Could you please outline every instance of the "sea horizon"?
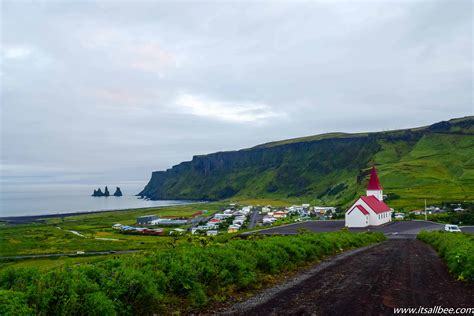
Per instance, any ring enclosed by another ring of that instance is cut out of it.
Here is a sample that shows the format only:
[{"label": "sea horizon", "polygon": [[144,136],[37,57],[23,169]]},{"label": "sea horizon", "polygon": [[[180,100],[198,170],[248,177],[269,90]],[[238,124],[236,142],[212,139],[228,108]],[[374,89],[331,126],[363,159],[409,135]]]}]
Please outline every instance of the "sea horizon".
[{"label": "sea horizon", "polygon": [[[190,203],[190,201],[180,200],[148,200],[142,199],[136,196],[143,188],[146,183],[136,182],[122,182],[107,186],[110,192],[111,196],[107,197],[95,197],[91,196],[94,190],[100,187],[103,192],[105,185],[89,184],[5,184],[0,187],[0,217],[30,216],[47,215],[70,213],[83,213],[103,211],[122,210],[162,206],[166,206]],[[121,197],[113,197],[116,187],[120,187],[123,194]]]}]

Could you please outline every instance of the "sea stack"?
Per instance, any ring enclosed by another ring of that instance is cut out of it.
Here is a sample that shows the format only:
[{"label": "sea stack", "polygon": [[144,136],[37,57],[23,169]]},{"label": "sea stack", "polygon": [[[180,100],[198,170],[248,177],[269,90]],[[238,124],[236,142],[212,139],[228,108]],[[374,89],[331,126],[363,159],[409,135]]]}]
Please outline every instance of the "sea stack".
[{"label": "sea stack", "polygon": [[105,187],[104,196],[108,197],[109,196],[110,196],[109,190],[108,190],[107,186]]},{"label": "sea stack", "polygon": [[97,197],[98,197],[104,196],[104,194],[99,187],[96,191],[95,189],[94,191],[92,195],[92,196]]},{"label": "sea stack", "polygon": [[117,197],[119,197],[123,195],[120,188],[118,187],[116,187],[116,190],[114,194],[113,195]]}]

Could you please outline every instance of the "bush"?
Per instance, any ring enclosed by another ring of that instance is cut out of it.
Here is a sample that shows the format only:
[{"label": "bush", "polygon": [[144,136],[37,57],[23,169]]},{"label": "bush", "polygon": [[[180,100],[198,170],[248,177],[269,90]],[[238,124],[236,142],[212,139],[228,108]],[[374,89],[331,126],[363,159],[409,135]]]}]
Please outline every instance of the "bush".
[{"label": "bush", "polygon": [[467,233],[453,233],[441,231],[435,231],[431,232],[423,231],[418,234],[417,238],[429,244],[437,251],[439,255],[446,263],[450,272],[457,276],[459,280],[464,280],[470,282],[474,282],[474,235]]},{"label": "bush", "polygon": [[183,244],[170,249],[105,260],[92,265],[60,268],[41,274],[35,269],[5,269],[0,274],[0,302],[2,310],[22,311],[22,314],[112,315],[117,314],[125,315],[167,313],[171,310],[187,311],[200,308],[214,300],[223,300],[235,291],[244,290],[256,285],[270,275],[294,269],[301,265],[341,251],[385,240],[384,234],[378,233],[353,233],[342,231],[331,233],[304,233],[292,236],[257,237],[246,240],[228,240],[223,243],[211,242],[204,247],[191,244]]},{"label": "bush", "polygon": [[27,306],[26,296],[24,293],[8,290],[0,290],[0,315],[34,315],[33,309]]}]

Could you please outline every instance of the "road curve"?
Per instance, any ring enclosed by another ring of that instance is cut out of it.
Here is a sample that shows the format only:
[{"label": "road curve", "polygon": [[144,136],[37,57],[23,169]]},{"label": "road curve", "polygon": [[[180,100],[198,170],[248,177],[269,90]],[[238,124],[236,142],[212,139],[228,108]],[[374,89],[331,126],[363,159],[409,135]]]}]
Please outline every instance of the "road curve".
[{"label": "road curve", "polygon": [[474,307],[474,285],[456,281],[448,272],[445,266],[433,249],[419,240],[409,239],[394,239],[337,260],[323,269],[318,270],[313,274],[296,285],[266,296],[265,292],[272,293],[270,288],[257,297],[259,301],[255,305],[255,297],[247,302],[237,304],[225,311],[218,311],[219,314],[248,315],[392,315],[394,307],[432,307],[436,306],[449,307]]}]

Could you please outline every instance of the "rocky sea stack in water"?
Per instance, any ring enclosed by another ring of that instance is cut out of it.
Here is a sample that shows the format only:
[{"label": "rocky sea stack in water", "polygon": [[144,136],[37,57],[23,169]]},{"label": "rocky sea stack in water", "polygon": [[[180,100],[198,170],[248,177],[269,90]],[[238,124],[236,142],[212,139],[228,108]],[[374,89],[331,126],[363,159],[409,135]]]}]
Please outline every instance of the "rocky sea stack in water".
[{"label": "rocky sea stack in water", "polygon": [[123,195],[120,188],[118,187],[116,187],[116,190],[114,194],[113,195],[117,197],[119,197]]},{"label": "rocky sea stack in water", "polygon": [[104,196],[104,194],[99,187],[96,191],[95,189],[94,191],[92,195],[92,196],[97,197],[98,197]]},{"label": "rocky sea stack in water", "polygon": [[[95,197],[101,197],[105,196],[106,197],[110,196],[110,193],[107,186],[106,186],[103,193],[100,188],[99,188],[93,192],[92,196]],[[114,196],[118,197],[123,195],[119,187],[116,187],[116,192],[115,190]]]}]

